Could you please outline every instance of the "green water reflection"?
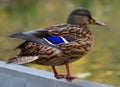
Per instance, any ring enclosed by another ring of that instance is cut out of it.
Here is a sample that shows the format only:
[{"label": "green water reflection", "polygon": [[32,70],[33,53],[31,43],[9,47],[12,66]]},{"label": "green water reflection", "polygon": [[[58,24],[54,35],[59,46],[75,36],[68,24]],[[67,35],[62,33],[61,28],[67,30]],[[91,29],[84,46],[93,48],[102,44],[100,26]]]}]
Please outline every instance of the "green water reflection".
[{"label": "green water reflection", "polygon": [[[11,57],[15,55],[19,50],[13,51],[13,50],[18,44],[22,42],[22,40],[5,38],[7,35],[12,33],[26,31],[38,28],[44,27],[48,27],[48,26],[66,22],[66,18],[70,11],[75,8],[80,7],[85,7],[89,9],[92,13],[94,17],[103,22],[107,24],[107,29],[106,27],[90,26],[95,36],[95,42],[93,47],[91,51],[82,59],[73,63],[71,63],[71,72],[74,74],[80,76],[82,80],[83,79],[104,83],[117,86],[120,86],[119,82],[120,80],[120,44],[119,46],[120,40],[119,36],[120,34],[120,28],[119,30],[120,25],[120,21],[119,16],[120,16],[119,5],[120,1],[118,0],[0,0],[0,49],[0,59],[6,61]],[[27,65],[29,66],[44,70],[51,71],[50,67],[32,64]],[[65,72],[64,66],[60,66],[62,67],[58,67],[60,73],[61,72]]]}]

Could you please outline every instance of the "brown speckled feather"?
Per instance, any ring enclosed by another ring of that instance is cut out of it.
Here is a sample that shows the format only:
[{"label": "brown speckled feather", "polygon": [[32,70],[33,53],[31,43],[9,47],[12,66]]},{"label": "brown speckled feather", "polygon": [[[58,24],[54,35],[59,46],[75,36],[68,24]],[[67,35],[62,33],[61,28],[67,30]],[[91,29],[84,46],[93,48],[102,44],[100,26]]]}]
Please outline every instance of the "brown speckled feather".
[{"label": "brown speckled feather", "polygon": [[[35,62],[43,65],[61,65],[67,62],[72,62],[80,58],[86,54],[90,49],[92,45],[93,41],[93,37],[91,32],[88,28],[86,25],[86,27],[82,27],[82,28],[78,25],[79,26],[75,25],[73,25],[67,24],[69,25],[65,25],[61,24],[63,25],[61,25],[52,26],[44,29],[47,29],[50,35],[62,36],[67,39],[68,38],[69,43],[64,43],[58,44],[56,45],[57,49],[46,45],[44,44],[40,44],[32,42],[28,42],[24,43],[24,44],[21,48],[21,52],[17,55],[20,56],[38,56],[38,59],[34,61],[37,61]],[[73,37],[75,38],[71,40],[71,37]]]}]

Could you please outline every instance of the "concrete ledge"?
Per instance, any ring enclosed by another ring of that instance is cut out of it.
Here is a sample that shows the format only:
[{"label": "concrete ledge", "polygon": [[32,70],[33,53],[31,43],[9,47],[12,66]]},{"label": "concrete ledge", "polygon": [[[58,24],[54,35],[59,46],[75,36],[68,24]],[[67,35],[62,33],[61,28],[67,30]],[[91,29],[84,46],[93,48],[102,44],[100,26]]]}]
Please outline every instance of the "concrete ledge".
[{"label": "concrete ledge", "polygon": [[0,61],[0,87],[113,87],[115,86],[111,86],[107,85],[94,82],[89,81],[81,80],[74,82],[68,82],[64,80],[59,80],[55,78],[54,77],[52,73],[44,71],[31,68],[19,65],[11,64],[7,64],[4,62]]}]

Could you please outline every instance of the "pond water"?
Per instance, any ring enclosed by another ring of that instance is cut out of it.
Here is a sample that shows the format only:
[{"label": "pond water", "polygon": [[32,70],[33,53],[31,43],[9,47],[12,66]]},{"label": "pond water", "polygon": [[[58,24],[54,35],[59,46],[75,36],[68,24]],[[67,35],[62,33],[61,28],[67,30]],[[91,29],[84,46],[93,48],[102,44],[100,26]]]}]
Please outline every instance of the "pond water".
[{"label": "pond water", "polygon": [[[91,25],[89,26],[94,34],[95,40],[94,45],[91,51],[84,57],[82,59],[70,64],[71,73],[72,73],[78,76],[82,79],[113,85],[118,86],[120,86],[119,81],[120,83],[120,47],[119,42],[120,44],[120,37],[119,39],[120,33],[120,15],[119,6],[120,0],[0,0],[0,49],[0,60],[6,61],[17,53],[19,50],[14,51],[14,48],[22,42],[22,40],[14,39],[10,39],[6,37],[8,35],[12,33],[21,32],[49,26],[66,22],[67,14],[68,16],[69,12],[76,8],[80,7],[84,7],[89,9],[93,15],[94,18],[103,22],[107,25],[106,27],[94,26]],[[27,66],[33,67],[39,69],[50,71],[52,71],[50,67],[48,66],[44,66],[33,64],[28,64]],[[62,73],[66,72],[64,66],[59,66],[61,67],[58,67],[59,72],[63,72]]]}]

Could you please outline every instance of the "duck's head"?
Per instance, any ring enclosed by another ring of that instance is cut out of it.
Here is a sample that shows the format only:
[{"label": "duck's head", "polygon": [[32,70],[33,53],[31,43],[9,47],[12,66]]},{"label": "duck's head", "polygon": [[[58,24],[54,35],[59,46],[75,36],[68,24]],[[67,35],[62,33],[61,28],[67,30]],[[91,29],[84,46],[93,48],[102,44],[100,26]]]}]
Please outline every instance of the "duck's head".
[{"label": "duck's head", "polygon": [[92,24],[104,26],[105,24],[94,19],[93,19],[91,14],[90,11],[86,10],[88,9],[83,8],[80,8],[73,10],[68,17],[67,22],[69,24],[82,25],[80,26],[84,25],[83,26],[85,25]]}]

